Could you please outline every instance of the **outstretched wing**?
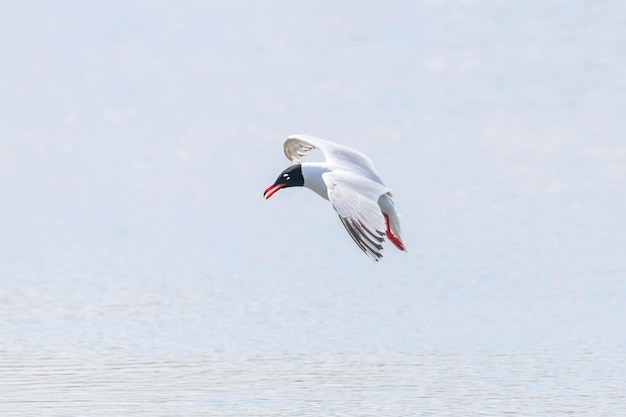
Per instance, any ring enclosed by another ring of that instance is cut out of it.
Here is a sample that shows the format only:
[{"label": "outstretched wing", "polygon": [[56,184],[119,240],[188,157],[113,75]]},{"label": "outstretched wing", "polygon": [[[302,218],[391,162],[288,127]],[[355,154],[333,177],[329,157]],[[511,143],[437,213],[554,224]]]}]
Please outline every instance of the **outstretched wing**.
[{"label": "outstretched wing", "polygon": [[284,144],[284,151],[287,158],[295,163],[301,163],[300,158],[313,149],[317,149],[322,152],[327,163],[336,167],[340,167],[352,171],[380,184],[383,184],[372,162],[368,157],[357,151],[351,148],[322,139],[307,135],[296,134],[288,137]]},{"label": "outstretched wing", "polygon": [[388,192],[387,188],[380,184],[349,172],[341,171],[336,171],[323,174],[322,178],[327,186],[329,199],[340,218],[344,226],[354,241],[366,255],[376,262],[382,257],[383,245],[386,229],[386,223],[378,203],[378,197]]}]

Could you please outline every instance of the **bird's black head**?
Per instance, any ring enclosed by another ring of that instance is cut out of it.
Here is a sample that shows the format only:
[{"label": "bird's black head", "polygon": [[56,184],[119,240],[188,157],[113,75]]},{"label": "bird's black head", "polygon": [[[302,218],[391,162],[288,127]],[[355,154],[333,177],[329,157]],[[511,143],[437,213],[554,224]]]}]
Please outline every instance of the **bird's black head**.
[{"label": "bird's black head", "polygon": [[264,195],[265,198],[268,199],[280,189],[282,188],[298,186],[304,186],[304,179],[302,173],[302,168],[300,164],[290,166],[281,173],[273,184],[265,190]]}]

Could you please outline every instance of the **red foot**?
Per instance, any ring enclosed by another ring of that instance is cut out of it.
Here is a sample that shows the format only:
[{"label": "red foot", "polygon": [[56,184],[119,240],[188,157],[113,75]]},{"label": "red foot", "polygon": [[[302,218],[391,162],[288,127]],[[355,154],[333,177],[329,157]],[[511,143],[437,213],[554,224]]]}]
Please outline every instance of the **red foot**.
[{"label": "red foot", "polygon": [[387,237],[399,250],[404,251],[406,250],[404,245],[400,238],[393,234],[390,228],[390,226],[389,219],[387,214],[383,213],[386,223],[386,235]]}]

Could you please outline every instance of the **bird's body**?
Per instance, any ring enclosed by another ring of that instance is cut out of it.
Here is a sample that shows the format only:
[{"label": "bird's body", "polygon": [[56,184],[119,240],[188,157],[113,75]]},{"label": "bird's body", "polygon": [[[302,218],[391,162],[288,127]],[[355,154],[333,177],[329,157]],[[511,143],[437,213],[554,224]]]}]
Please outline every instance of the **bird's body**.
[{"label": "bird's body", "polygon": [[[361,153],[348,147],[308,135],[293,135],[288,137],[284,144],[285,156],[296,164],[289,167],[281,173],[273,185],[265,190],[264,197],[269,198],[281,188],[296,186],[303,186],[312,190],[325,199],[329,200],[338,214],[344,226],[357,245],[373,260],[377,261],[382,257],[383,243],[385,235],[399,250],[405,251],[405,247],[400,237],[400,229],[399,218],[394,205],[391,192],[383,183],[370,159]],[[309,162],[303,163],[298,159],[313,149],[319,149],[325,157],[325,162]]]}]

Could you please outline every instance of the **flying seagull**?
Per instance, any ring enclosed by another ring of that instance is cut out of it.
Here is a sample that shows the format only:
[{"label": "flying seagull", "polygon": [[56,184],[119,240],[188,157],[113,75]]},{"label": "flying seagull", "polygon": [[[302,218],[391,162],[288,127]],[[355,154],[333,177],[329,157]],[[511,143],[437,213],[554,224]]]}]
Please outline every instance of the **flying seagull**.
[{"label": "flying seagull", "polygon": [[[312,136],[298,134],[289,136],[284,143],[284,152],[288,159],[295,163],[283,171],[272,185],[265,190],[264,197],[268,199],[282,188],[301,186],[311,189],[325,199],[330,201],[344,226],[354,241],[364,253],[377,263],[382,256],[383,244],[385,237],[401,251],[406,251],[400,236],[400,222],[392,198],[392,193],[383,183],[370,159],[361,153],[351,148]],[[302,162],[298,159],[313,149],[318,149],[324,156],[325,162]]]}]

